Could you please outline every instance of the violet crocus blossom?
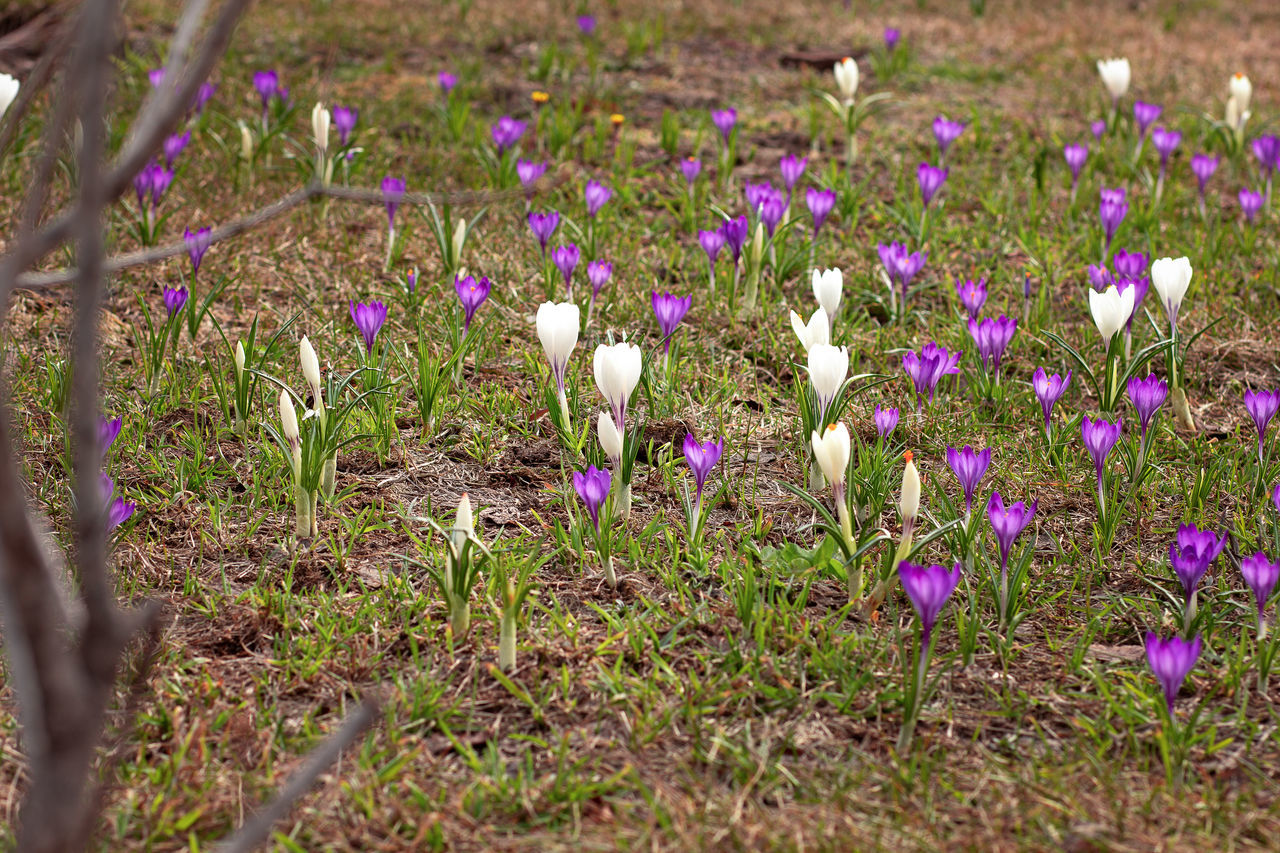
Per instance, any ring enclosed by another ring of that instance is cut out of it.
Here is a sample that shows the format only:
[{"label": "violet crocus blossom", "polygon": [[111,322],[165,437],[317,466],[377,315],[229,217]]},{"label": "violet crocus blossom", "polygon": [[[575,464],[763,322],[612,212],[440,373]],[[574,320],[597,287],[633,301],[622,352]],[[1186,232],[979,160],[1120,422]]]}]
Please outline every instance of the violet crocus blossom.
[{"label": "violet crocus blossom", "polygon": [[1280,483],[1277,483],[1272,494],[1272,501],[1278,514],[1280,514]]},{"label": "violet crocus blossom", "polygon": [[1207,182],[1215,172],[1220,162],[1220,156],[1199,153],[1192,156],[1190,163],[1191,169],[1198,182],[1198,194],[1203,205]]},{"label": "violet crocus blossom", "polygon": [[527,127],[527,123],[509,116],[502,116],[491,128],[491,136],[499,157],[503,156],[506,152],[515,146],[523,135]]},{"label": "violet crocus blossom", "polygon": [[692,434],[687,434],[683,443],[683,452],[686,463],[689,467],[695,479],[696,491],[695,504],[700,507],[702,496],[707,478],[722,456],[724,444],[722,439],[699,443]]},{"label": "violet crocus blossom", "polygon": [[731,252],[735,266],[739,263],[743,247],[746,241],[750,227],[748,219],[744,214],[736,218],[726,219],[721,227],[725,242]]},{"label": "violet crocus blossom", "polygon": [[1252,190],[1247,187],[1243,187],[1238,194],[1238,202],[1247,223],[1252,224],[1263,205],[1264,201],[1264,197],[1262,193]]},{"label": "violet crocus blossom", "polygon": [[528,220],[529,226],[534,236],[538,241],[544,261],[548,242],[556,230],[560,220],[560,215],[556,210],[543,213],[533,212],[528,213]]},{"label": "violet crocus blossom", "polygon": [[1167,382],[1151,373],[1145,379],[1130,378],[1127,383],[1127,394],[1140,422],[1140,433],[1145,445],[1150,424],[1169,395]]},{"label": "violet crocus blossom", "polygon": [[416,268],[412,268],[406,273],[405,278],[408,293],[411,297],[416,292],[416,284],[418,277],[418,273]]},{"label": "violet crocus blossom", "polygon": [[918,167],[918,181],[924,206],[928,206],[937,193],[944,185],[949,173],[948,169],[933,166],[926,162],[921,162]]},{"label": "violet crocus blossom", "polygon": [[[478,280],[472,275],[461,277],[455,276],[455,290],[464,309],[464,337],[469,331],[470,325],[477,311],[490,295],[492,284],[488,278],[483,276]],[[384,319],[386,314],[385,306],[381,311]]]},{"label": "violet crocus blossom", "polygon": [[380,186],[388,219],[388,232],[394,232],[394,221],[397,210],[406,191],[406,183],[404,179],[386,175],[382,180]]},{"label": "violet crocus blossom", "polygon": [[265,118],[269,110],[270,102],[273,97],[282,97],[278,73],[274,70],[256,71],[253,75],[253,84],[260,97],[262,105],[262,111]]},{"label": "violet crocus blossom", "polygon": [[714,229],[712,230],[700,230],[698,236],[699,243],[707,256],[709,264],[714,265],[719,253],[725,244],[725,235],[722,229]]},{"label": "violet crocus blossom", "polygon": [[1105,290],[1108,286],[1115,284],[1115,279],[1105,265],[1098,265],[1090,264],[1087,268],[1087,273],[1090,283],[1094,290],[1101,292]]},{"label": "violet crocus blossom", "polygon": [[787,201],[778,194],[771,193],[762,203],[759,210],[760,220],[764,225],[768,236],[772,238],[787,209]]},{"label": "violet crocus blossom", "polygon": [[926,394],[932,403],[938,383],[943,376],[960,373],[958,363],[963,351],[958,351],[954,354],[933,342],[928,342],[919,353],[912,351],[905,353],[902,361],[904,370],[912,381],[917,395],[917,410],[923,410],[923,399]]},{"label": "violet crocus blossom", "polygon": [[1184,588],[1187,609],[1186,620],[1188,626],[1194,615],[1194,598],[1201,580],[1214,560],[1220,555],[1226,544],[1226,535],[1220,537],[1209,530],[1200,530],[1193,524],[1179,525],[1176,542],[1170,544],[1169,555],[1171,566]]},{"label": "violet crocus blossom", "polygon": [[1154,122],[1158,120],[1162,112],[1162,106],[1141,101],[1135,101],[1133,109],[1135,121],[1137,125],[1139,136],[1143,137]]},{"label": "violet crocus blossom", "polygon": [[1090,130],[1096,141],[1101,142],[1102,138],[1106,131],[1106,119],[1099,119],[1094,121],[1090,125]]},{"label": "violet crocus blossom", "polygon": [[807,158],[801,158],[794,155],[786,155],[780,161],[780,170],[784,185],[787,190],[787,198],[789,203],[794,187],[802,176],[807,166]]},{"label": "violet crocus blossom", "polygon": [[161,87],[165,79],[165,68],[161,67],[149,70],[148,75],[149,82],[152,87],[157,89]]},{"label": "violet crocus blossom", "polygon": [[100,489],[106,510],[106,529],[108,534],[133,515],[136,508],[136,502],[125,501],[122,495],[113,497],[115,493],[114,482],[106,473],[100,473]]},{"label": "violet crocus blossom", "polygon": [[610,262],[602,260],[594,260],[588,263],[586,270],[588,280],[592,288],[592,301],[598,298],[600,291],[611,278],[613,266]]},{"label": "violet crocus blossom", "polygon": [[691,156],[681,161],[681,171],[683,176],[690,191],[692,191],[694,185],[702,169],[702,161],[695,157]]},{"label": "violet crocus blossom", "polygon": [[883,36],[885,47],[889,53],[893,53],[896,49],[900,41],[901,33],[898,28],[890,27],[884,28]]},{"label": "violet crocus blossom", "polygon": [[940,155],[944,160],[950,146],[966,130],[966,123],[950,120],[940,114],[933,120],[932,128],[940,151]]},{"label": "violet crocus blossom", "polygon": [[891,281],[896,283],[899,287],[904,305],[908,296],[910,283],[923,267],[927,260],[928,254],[919,252],[909,253],[903,244],[895,242],[888,244],[878,244],[877,250],[882,264]]},{"label": "violet crocus blossom", "polygon": [[1094,462],[1097,481],[1097,488],[1100,501],[1105,501],[1103,486],[1103,475],[1106,458],[1120,438],[1123,428],[1123,421],[1119,417],[1114,424],[1099,417],[1095,422],[1086,415],[1082,421],[1082,437],[1087,450]]},{"label": "violet crocus blossom", "polygon": [[1280,136],[1272,135],[1263,135],[1254,140],[1251,145],[1251,149],[1263,173],[1264,180],[1270,181],[1273,172],[1280,167]]},{"label": "violet crocus blossom", "polygon": [[959,482],[965,497],[965,513],[967,518],[971,513],[974,494],[982,478],[988,470],[992,454],[989,448],[977,453],[971,446],[965,445],[961,450],[948,446],[946,454],[947,463]]},{"label": "violet crocus blossom", "polygon": [[186,287],[172,288],[165,287],[163,295],[163,301],[167,311],[168,318],[172,319],[185,305],[189,297],[189,292]]},{"label": "violet crocus blossom", "polygon": [[1072,185],[1073,193],[1077,187],[1082,169],[1087,159],[1089,150],[1086,144],[1069,144],[1064,147],[1064,157],[1072,176]]},{"label": "violet crocus blossom", "polygon": [[976,282],[970,279],[962,283],[959,279],[955,279],[955,289],[961,305],[968,314],[971,319],[977,319],[988,297],[987,280],[984,276]]},{"label": "violet crocus blossom", "polygon": [[548,166],[546,162],[536,162],[519,158],[516,165],[517,176],[523,188],[529,190],[546,171]]},{"label": "violet crocus blossom", "polygon": [[1153,632],[1148,631],[1145,638],[1145,646],[1148,662],[1163,691],[1167,710],[1172,719],[1174,711],[1174,701],[1187,676],[1194,667],[1202,649],[1202,639],[1198,633],[1190,642],[1175,635],[1166,640],[1159,637]]},{"label": "violet crocus blossom", "polygon": [[612,480],[609,469],[600,469],[590,465],[585,472],[574,472],[572,477],[575,490],[585,507],[596,532],[600,531],[600,511],[610,492]]},{"label": "violet crocus blossom", "polygon": [[1069,386],[1071,381],[1072,373],[1069,369],[1065,378],[1056,373],[1051,376],[1047,375],[1043,367],[1039,367],[1033,376],[1032,385],[1035,394],[1041,405],[1044,418],[1046,435],[1051,438],[1051,418],[1053,408]]},{"label": "violet crocus blossom", "polygon": [[1032,521],[1038,505],[1038,501],[1033,501],[1029,507],[1023,502],[1016,502],[1006,507],[999,492],[995,490],[989,500],[987,508],[988,518],[996,538],[1001,560],[1001,587],[1005,590],[1007,582],[1007,568],[1011,549],[1016,540]]},{"label": "violet crocus blossom", "polygon": [[1257,430],[1258,438],[1257,446],[1259,462],[1263,464],[1265,434],[1269,424],[1280,409],[1280,390],[1272,391],[1263,391],[1246,390],[1244,394],[1244,403],[1246,410],[1253,421]]},{"label": "violet crocus blossom", "polygon": [[735,109],[731,108],[727,108],[722,110],[715,110],[711,111],[712,122],[720,133],[726,146],[729,144],[732,134],[737,122],[737,114]]},{"label": "violet crocus blossom", "polygon": [[806,203],[813,219],[813,235],[815,239],[824,223],[834,207],[838,197],[834,190],[821,190],[811,187],[806,190]]},{"label": "violet crocus blossom", "polygon": [[968,321],[969,332],[974,341],[984,368],[991,372],[994,381],[998,383],[1002,358],[1017,328],[1017,320],[1002,315],[997,318],[986,318],[980,321],[972,318]]},{"label": "violet crocus blossom", "polygon": [[[957,562],[950,571],[940,565],[923,566],[904,561],[899,566],[899,574],[904,589],[922,624],[922,636],[925,647],[929,646],[933,629],[944,605],[958,584],[961,574],[961,564]],[[922,661],[928,654],[923,650],[921,654]]]},{"label": "violet crocus blossom", "polygon": [[595,180],[588,180],[584,190],[584,198],[588,217],[595,217],[612,196],[612,190],[607,186]]},{"label": "violet crocus blossom", "polygon": [[162,149],[166,167],[171,169],[174,163],[189,143],[191,138],[191,133],[189,130],[179,134],[172,134],[166,137],[163,143]]},{"label": "violet crocus blossom", "polygon": [[1113,266],[1118,277],[1127,278],[1136,278],[1147,275],[1150,267],[1150,258],[1142,251],[1130,252],[1123,248],[1117,251],[1113,259]]},{"label": "violet crocus blossom", "polygon": [[335,105],[332,111],[332,121],[338,135],[340,146],[345,147],[349,142],[357,122],[358,112],[357,108]]},{"label": "violet crocus blossom", "polygon": [[386,305],[379,301],[372,301],[368,304],[360,303],[349,300],[349,312],[352,319],[363,339],[366,349],[366,355],[370,355],[378,334],[386,319],[388,310]]},{"label": "violet crocus blossom", "polygon": [[198,88],[193,106],[194,111],[197,116],[202,115],[205,108],[215,95],[217,88],[216,84],[205,80]]},{"label": "violet crocus blossom", "polygon": [[212,230],[208,227],[202,227],[193,233],[188,227],[184,229],[183,238],[188,251],[193,270],[193,277],[197,275],[204,256],[212,244]]},{"label": "violet crocus blossom", "polygon": [[1116,233],[1127,214],[1128,206],[1124,188],[1110,189],[1103,188],[1100,192],[1100,204],[1099,211],[1100,221],[1104,231],[1106,248],[1109,250]]},{"label": "violet crocus blossom", "polygon": [[680,297],[667,292],[660,295],[655,291],[651,291],[651,301],[653,310],[663,337],[662,341],[665,353],[669,352],[671,338],[675,330],[690,308],[692,303],[692,296]]},{"label": "violet crocus blossom", "polygon": [[553,263],[561,273],[565,284],[567,294],[572,298],[572,275],[580,260],[582,254],[576,244],[572,243],[555,248],[552,252],[551,258]]},{"label": "violet crocus blossom", "polygon": [[99,417],[98,446],[100,456],[105,457],[110,448],[122,430],[122,417],[111,419],[101,416]]},{"label": "violet crocus blossom", "polygon": [[446,98],[448,98],[453,89],[457,86],[459,79],[456,75],[447,70],[441,70],[437,76],[437,82]]},{"label": "violet crocus blossom", "polygon": [[1180,144],[1183,135],[1178,131],[1166,129],[1162,127],[1156,127],[1152,133],[1152,141],[1160,159],[1160,165],[1159,174],[1161,178],[1165,175],[1170,157]]},{"label": "violet crocus blossom", "polygon": [[1241,571],[1245,581],[1254,596],[1258,615],[1258,630],[1260,638],[1265,638],[1266,630],[1265,606],[1280,577],[1280,561],[1271,562],[1263,552],[1258,552],[1243,559],[1241,563]]},{"label": "violet crocus blossom", "polygon": [[874,412],[874,421],[878,435],[882,438],[887,438],[896,428],[900,419],[900,413],[897,408],[891,407],[882,409],[877,403]]},{"label": "violet crocus blossom", "polygon": [[596,18],[590,14],[583,14],[576,17],[576,22],[580,33],[585,37],[589,37],[594,34],[597,25]]}]

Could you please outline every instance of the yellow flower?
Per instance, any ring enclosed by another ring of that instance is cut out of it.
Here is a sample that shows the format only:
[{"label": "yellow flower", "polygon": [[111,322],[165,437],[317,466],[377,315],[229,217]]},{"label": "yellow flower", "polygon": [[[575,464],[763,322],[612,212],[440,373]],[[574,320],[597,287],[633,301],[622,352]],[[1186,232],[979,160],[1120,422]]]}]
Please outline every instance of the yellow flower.
[{"label": "yellow flower", "polygon": [[532,93],[531,97],[535,104],[540,105],[547,103],[550,99],[549,93],[539,90],[537,90]]}]

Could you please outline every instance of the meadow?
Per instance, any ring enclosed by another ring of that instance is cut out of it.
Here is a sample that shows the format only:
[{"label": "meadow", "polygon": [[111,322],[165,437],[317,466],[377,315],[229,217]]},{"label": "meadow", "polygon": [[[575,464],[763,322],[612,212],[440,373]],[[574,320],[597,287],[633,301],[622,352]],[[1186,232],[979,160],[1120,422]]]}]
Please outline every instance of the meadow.
[{"label": "meadow", "polygon": [[[93,775],[101,790],[92,849],[202,851],[228,836],[365,700],[377,715],[273,829],[271,850],[711,849],[1268,850],[1280,829],[1273,591],[1280,576],[1280,201],[1271,195],[1280,160],[1280,61],[1268,39],[1280,17],[1268,4],[1103,3],[569,2],[284,0],[251,6],[192,107],[106,216],[107,283],[99,317],[101,508],[116,599],[159,604],[154,632],[126,647]],[[48,549],[74,564],[84,519],[74,495],[73,252],[34,262],[6,298],[4,376],[18,468]],[[0,229],[8,254],[24,225],[26,190],[48,173],[47,210],[59,210],[80,188],[79,127],[45,163],[42,136],[59,109],[51,88],[0,130]],[[163,92],[172,3],[125,4],[103,124],[108,155],[128,147],[127,121]],[[0,702],[0,843],[14,844],[31,766],[7,658]],[[25,84],[29,63],[0,78],[0,108]],[[63,572],[69,612],[92,594]]]}]

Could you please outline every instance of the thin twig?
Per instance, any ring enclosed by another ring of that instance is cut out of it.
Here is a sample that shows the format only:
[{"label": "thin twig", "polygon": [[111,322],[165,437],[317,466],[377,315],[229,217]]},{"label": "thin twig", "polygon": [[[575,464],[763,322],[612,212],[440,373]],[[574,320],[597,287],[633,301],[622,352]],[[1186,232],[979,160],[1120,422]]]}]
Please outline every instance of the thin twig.
[{"label": "thin twig", "polygon": [[377,699],[369,698],[347,717],[339,731],[310,753],[301,768],[295,772],[274,799],[255,814],[229,839],[217,848],[217,853],[245,853],[255,848],[269,837],[272,827],[287,815],[296,801],[313,787],[320,776],[375,720],[380,711],[380,704]]}]

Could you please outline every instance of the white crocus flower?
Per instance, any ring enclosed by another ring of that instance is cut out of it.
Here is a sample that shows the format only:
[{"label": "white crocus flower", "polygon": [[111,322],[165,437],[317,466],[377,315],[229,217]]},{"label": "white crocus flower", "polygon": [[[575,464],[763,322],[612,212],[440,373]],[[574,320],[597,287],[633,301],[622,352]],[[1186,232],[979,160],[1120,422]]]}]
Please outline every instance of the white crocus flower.
[{"label": "white crocus flower", "polygon": [[789,313],[792,327],[806,353],[814,344],[830,344],[830,326],[826,312],[820,306],[811,317],[807,325],[800,316],[793,310]]},{"label": "white crocus flower", "polygon": [[465,219],[460,219],[455,228],[452,238],[452,248],[453,258],[455,263],[460,263],[467,236],[467,224]]},{"label": "white crocus flower", "polygon": [[914,525],[914,521],[918,517],[921,492],[921,483],[918,471],[913,460],[913,454],[907,451],[899,504],[899,510],[905,529],[910,525]]},{"label": "white crocus flower", "polygon": [[451,533],[454,550],[460,554],[463,547],[467,541],[475,536],[475,531],[472,506],[468,494],[464,493],[461,497],[457,508],[454,525]]},{"label": "white crocus flower", "polygon": [[290,448],[292,470],[295,481],[299,480],[301,473],[301,439],[297,417],[293,401],[287,390],[282,389],[279,400],[279,406],[283,435]]},{"label": "white crocus flower", "polygon": [[2,118],[11,104],[16,99],[20,86],[20,82],[12,76],[4,73],[0,73],[0,118]]},{"label": "white crocus flower", "polygon": [[599,413],[597,424],[597,432],[600,445],[605,454],[614,465],[618,465],[623,455],[623,438],[610,414],[603,411]]},{"label": "white crocus flower", "polygon": [[818,424],[824,420],[828,408],[844,384],[848,370],[849,360],[847,347],[836,347],[829,344],[816,344],[808,350],[808,369],[810,381],[818,398]]},{"label": "white crocus flower", "polygon": [[836,63],[833,70],[837,86],[842,103],[847,107],[852,105],[855,98],[859,83],[859,71],[856,61],[850,57],[844,57],[840,62]]},{"label": "white crocus flower", "polygon": [[238,341],[236,347],[234,355],[234,361],[236,369],[236,373],[238,382],[242,378],[245,366],[246,356],[242,342]]},{"label": "white crocus flower", "polygon": [[311,119],[313,134],[313,138],[322,158],[327,154],[329,132],[331,123],[331,113],[318,101],[313,108]]},{"label": "white crocus flower", "polygon": [[1243,72],[1238,72],[1229,80],[1229,99],[1235,103],[1239,116],[1247,115],[1250,106],[1252,94],[1252,85],[1248,77]]},{"label": "white crocus flower", "polygon": [[815,298],[827,314],[829,325],[833,327],[834,322],[841,300],[843,285],[843,278],[841,270],[836,268],[821,271],[814,269],[812,277],[812,286]]},{"label": "white crocus flower", "polygon": [[593,366],[596,385],[602,395],[609,404],[613,414],[615,425],[619,431],[625,430],[625,416],[628,400],[639,381],[643,366],[641,350],[636,346],[624,341],[611,346],[604,344],[598,345],[594,353]]},{"label": "white crocus flower", "polygon": [[240,131],[241,141],[241,149],[240,153],[243,160],[250,162],[253,156],[254,148],[253,136],[247,124],[242,120],[238,120],[237,123]]},{"label": "white crocus flower", "polygon": [[1090,310],[1094,321],[1104,341],[1104,348],[1108,347],[1112,339],[1125,325],[1132,314],[1134,305],[1134,287],[1127,288],[1122,294],[1113,284],[1100,293],[1091,289],[1089,293]]},{"label": "white crocus flower", "polygon": [[319,415],[323,416],[324,410],[319,363],[316,353],[308,338],[304,336],[301,340],[299,346],[299,354],[302,371],[312,393],[314,409]]},{"label": "white crocus flower", "polygon": [[565,374],[569,358],[577,343],[580,323],[580,310],[576,304],[546,302],[539,306],[536,316],[536,326],[538,337],[549,361],[561,395],[564,396]]},{"label": "white crocus flower", "polygon": [[1167,257],[1153,261],[1151,271],[1151,282],[1167,314],[1172,330],[1176,331],[1177,318],[1181,304],[1189,287],[1193,272],[1188,256],[1175,259]]},{"label": "white crocus flower", "polygon": [[1130,84],[1131,76],[1131,68],[1127,58],[1115,58],[1097,61],[1097,68],[1104,86],[1114,101],[1118,100],[1126,94]]},{"label": "white crocus flower", "polygon": [[851,438],[847,427],[842,421],[830,425],[820,433],[815,430],[811,435],[811,443],[814,456],[826,480],[832,484],[834,490],[838,491],[844,482],[847,468],[851,453]]}]

